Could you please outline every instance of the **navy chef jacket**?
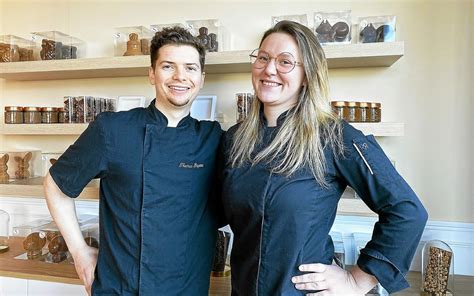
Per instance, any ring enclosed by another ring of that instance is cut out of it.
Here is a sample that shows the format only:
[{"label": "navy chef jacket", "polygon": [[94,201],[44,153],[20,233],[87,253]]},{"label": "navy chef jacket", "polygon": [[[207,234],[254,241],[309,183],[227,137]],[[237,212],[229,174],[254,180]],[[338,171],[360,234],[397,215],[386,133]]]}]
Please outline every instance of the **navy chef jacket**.
[{"label": "navy chef jacket", "polygon": [[[272,174],[266,164],[247,165],[232,169],[229,164],[229,148],[237,126],[229,129],[224,138],[224,159],[226,166],[224,171],[223,200],[226,217],[235,235],[231,258],[232,280],[232,295],[303,295],[307,293],[296,289],[291,281],[292,276],[303,274],[297,268],[302,264],[315,263],[332,264],[334,248],[329,232],[335,220],[338,202],[347,185],[351,186],[371,209],[379,215],[379,220],[375,225],[372,239],[362,251],[357,262],[360,268],[376,277],[389,292],[394,292],[409,286],[403,275],[408,271],[427,219],[426,211],[415,194],[394,168],[372,135],[367,137],[347,123],[343,122],[343,138],[345,149],[345,157],[335,157],[328,147],[324,150],[327,164],[326,178],[330,188],[322,188],[315,180],[309,169],[302,168],[289,178],[282,175]],[[285,113],[278,118],[277,127],[263,127],[261,142],[255,150],[260,151],[269,145],[284,121]]]},{"label": "navy chef jacket", "polygon": [[90,180],[96,177],[100,178],[100,247],[92,292],[96,295],[207,295],[217,227],[209,197],[214,178],[216,151],[220,142],[221,130],[217,122],[198,121],[188,116],[182,119],[176,128],[167,127],[167,118],[155,108],[154,100],[148,108],[139,108],[124,112],[100,114],[74,144],[70,146],[50,170],[50,174],[63,193],[71,197],[77,197]]}]

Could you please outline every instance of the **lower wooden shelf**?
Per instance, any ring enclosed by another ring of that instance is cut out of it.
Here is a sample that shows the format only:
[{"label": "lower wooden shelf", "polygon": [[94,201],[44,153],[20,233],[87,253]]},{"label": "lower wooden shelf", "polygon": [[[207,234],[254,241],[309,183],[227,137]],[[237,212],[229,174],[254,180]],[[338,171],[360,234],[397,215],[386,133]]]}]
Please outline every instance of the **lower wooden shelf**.
[{"label": "lower wooden shelf", "polygon": [[[87,128],[88,124],[3,124],[1,131],[1,134],[8,135],[79,135]],[[378,123],[350,123],[356,128],[360,130],[367,135],[371,134],[375,136],[404,136],[404,123],[394,122],[380,122]]]},{"label": "lower wooden shelf", "polygon": [[[43,183],[43,177],[37,177],[33,178],[16,180],[7,184],[0,184],[0,196],[27,197],[40,198],[44,198]],[[78,198],[82,200],[99,200],[99,188],[97,180],[94,180],[86,186]]]}]

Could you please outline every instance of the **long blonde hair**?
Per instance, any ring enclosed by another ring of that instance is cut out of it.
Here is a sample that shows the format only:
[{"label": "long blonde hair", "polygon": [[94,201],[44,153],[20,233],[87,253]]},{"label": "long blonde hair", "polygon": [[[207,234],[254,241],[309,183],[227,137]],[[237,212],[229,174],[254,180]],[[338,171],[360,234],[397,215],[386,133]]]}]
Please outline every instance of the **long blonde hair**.
[{"label": "long blonde hair", "polygon": [[272,173],[283,174],[290,176],[303,167],[308,167],[320,185],[327,187],[327,183],[325,178],[326,164],[324,149],[328,144],[335,153],[343,153],[343,148],[340,122],[331,110],[329,99],[329,88],[327,63],[323,49],[310,29],[298,23],[289,21],[281,21],[265,32],[259,45],[272,33],[285,33],[293,37],[302,53],[302,60],[304,67],[306,86],[301,89],[296,105],[289,110],[284,123],[269,146],[255,154],[256,144],[262,140],[261,130],[264,124],[260,118],[262,104],[258,98],[254,99],[248,116],[235,132],[230,151],[230,160],[232,167],[237,167],[247,162],[253,165],[261,162],[272,163]]}]

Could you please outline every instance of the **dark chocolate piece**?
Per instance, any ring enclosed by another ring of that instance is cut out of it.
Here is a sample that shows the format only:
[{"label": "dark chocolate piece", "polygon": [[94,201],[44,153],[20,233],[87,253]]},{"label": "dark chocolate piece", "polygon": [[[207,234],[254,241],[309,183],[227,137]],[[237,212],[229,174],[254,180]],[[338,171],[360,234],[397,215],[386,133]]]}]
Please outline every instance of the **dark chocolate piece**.
[{"label": "dark chocolate piece", "polygon": [[338,22],[332,26],[332,31],[334,36],[334,40],[340,42],[346,40],[347,36],[349,33],[349,25],[345,22]]},{"label": "dark chocolate piece", "polygon": [[360,33],[359,39],[361,43],[369,43],[376,42],[376,30],[372,23],[371,23],[363,29]]}]

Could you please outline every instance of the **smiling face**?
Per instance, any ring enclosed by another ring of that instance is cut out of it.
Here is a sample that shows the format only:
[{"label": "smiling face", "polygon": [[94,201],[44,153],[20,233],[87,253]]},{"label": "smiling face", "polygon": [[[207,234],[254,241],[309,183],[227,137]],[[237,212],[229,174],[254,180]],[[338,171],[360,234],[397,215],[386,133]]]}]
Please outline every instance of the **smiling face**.
[{"label": "smiling face", "polygon": [[149,73],[149,79],[151,84],[155,86],[156,96],[156,104],[158,109],[189,111],[192,103],[203,85],[205,75],[200,66],[199,52],[194,47],[186,45],[165,45],[159,49],[155,67],[155,69],[150,68]]},{"label": "smiling face", "polygon": [[[295,67],[291,72],[284,74],[278,73],[274,58],[272,58],[265,68],[259,69],[252,67],[252,82],[258,98],[263,103],[265,107],[277,107],[282,110],[287,110],[296,104],[300,92],[305,80],[304,68],[300,65]],[[291,36],[285,33],[272,33],[263,41],[259,49],[267,53],[270,57],[275,57],[284,52],[291,53],[297,62],[302,62],[300,51],[296,42]]]}]

